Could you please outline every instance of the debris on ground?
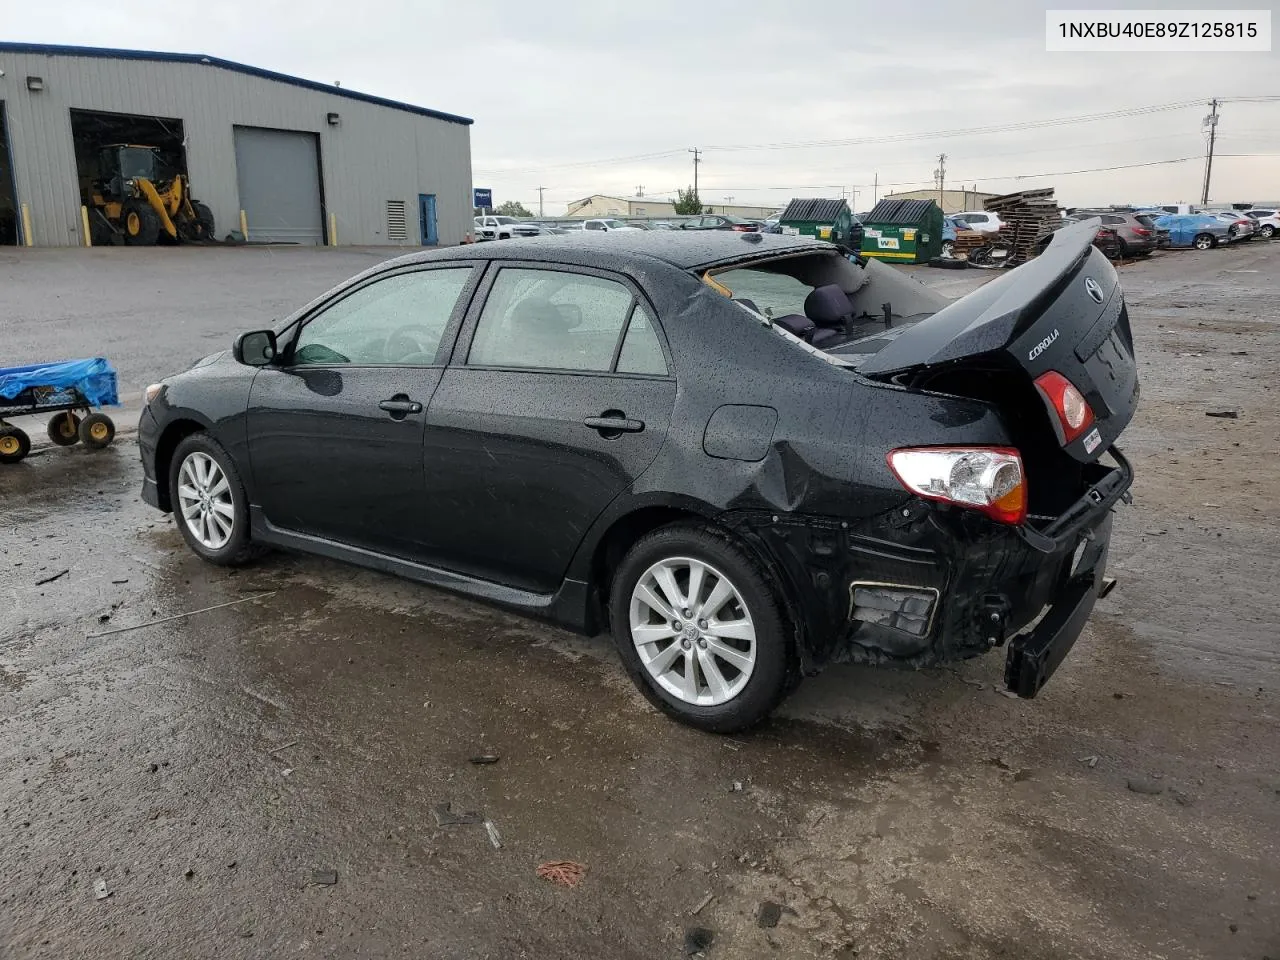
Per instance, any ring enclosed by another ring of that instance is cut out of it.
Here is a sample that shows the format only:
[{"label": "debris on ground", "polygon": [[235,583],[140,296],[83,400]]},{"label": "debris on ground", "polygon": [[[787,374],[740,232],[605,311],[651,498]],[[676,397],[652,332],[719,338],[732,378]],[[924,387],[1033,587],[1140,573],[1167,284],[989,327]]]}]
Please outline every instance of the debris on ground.
[{"label": "debris on ground", "polygon": [[1164,785],[1154,780],[1143,778],[1130,778],[1127,782],[1127,786],[1129,790],[1138,794],[1155,796],[1163,793],[1165,789]]},{"label": "debris on ground", "polygon": [[121,585],[129,583],[128,577],[121,579],[115,579],[111,581],[111,585]]},{"label": "debris on ground", "polygon": [[193,868],[188,868],[184,873],[184,879],[191,880],[195,876],[195,872]]},{"label": "debris on ground", "polygon": [[573,861],[552,861],[543,863],[536,868],[536,875],[541,878],[560,885],[571,888],[576,887],[583,879],[587,870],[586,865]]},{"label": "debris on ground", "polygon": [[1213,418],[1238,419],[1239,416],[1238,411],[1232,410],[1227,410],[1223,411],[1208,411],[1205,415]]},{"label": "debris on ground", "polygon": [[451,808],[451,801],[446,803],[438,804],[433,808],[433,814],[439,826],[447,826],[483,823],[485,819],[480,812],[454,812]]},{"label": "debris on ground", "polygon": [[484,820],[484,826],[494,849],[502,849],[502,844],[500,835],[493,822],[489,820]]},{"label": "debris on ground", "polygon": [[86,635],[89,640],[170,622],[238,604],[265,598],[274,595],[273,591],[268,593],[263,593],[203,608],[124,627],[120,627]]},{"label": "debris on ground", "polygon": [[684,946],[686,955],[691,956],[700,955],[710,948],[715,939],[715,932],[707,928],[693,927],[686,930]]},{"label": "debris on ground", "polygon": [[769,929],[776,927],[780,921],[782,913],[782,905],[769,901],[765,901],[760,904],[757,916],[757,925],[762,928]]},{"label": "debris on ground", "polygon": [[337,884],[338,875],[336,870],[328,869],[313,870],[310,882],[315,885],[328,886]]},{"label": "debris on ground", "polygon": [[1181,806],[1189,806],[1194,803],[1194,799],[1188,794],[1180,790],[1171,788],[1169,792],[1171,797]]},{"label": "debris on ground", "polygon": [[95,881],[94,888],[96,900],[104,900],[110,896],[106,881],[100,878]]},{"label": "debris on ground", "polygon": [[1078,761],[1085,764],[1091,769],[1096,768],[1100,758],[1096,755],[1089,755],[1078,758]]},{"label": "debris on ground", "polygon": [[711,903],[714,898],[714,893],[709,893],[692,909],[691,914],[696,916]]},{"label": "debris on ground", "polygon": [[730,786],[730,793],[743,791],[743,783],[740,781],[733,781]]},{"label": "debris on ground", "polygon": [[491,765],[499,762],[500,757],[495,754],[481,754],[470,758],[470,762],[475,765]]},{"label": "debris on ground", "polygon": [[70,572],[69,567],[68,569],[64,569],[55,574],[36,581],[35,585],[39,586],[47,584],[55,581],[66,575]]},{"label": "debris on ground", "polygon": [[266,752],[272,755],[283,751],[297,745],[299,741],[294,740],[273,748],[268,749]]}]

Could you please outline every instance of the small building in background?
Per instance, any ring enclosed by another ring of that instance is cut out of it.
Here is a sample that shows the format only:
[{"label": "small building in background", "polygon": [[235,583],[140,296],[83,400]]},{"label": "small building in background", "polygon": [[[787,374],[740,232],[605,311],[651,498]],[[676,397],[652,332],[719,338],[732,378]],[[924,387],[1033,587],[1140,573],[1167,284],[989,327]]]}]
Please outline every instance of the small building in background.
[{"label": "small building in background", "polygon": [[[592,195],[569,203],[565,218],[628,217],[660,218],[677,216],[673,200],[669,198],[641,197],[618,197],[606,195]],[[704,201],[705,212],[749,219],[765,219],[777,213],[778,206],[754,206],[716,203]]]},{"label": "small building in background", "polygon": [[965,189],[948,189],[941,191],[941,197],[939,191],[935,188],[892,193],[882,196],[880,200],[932,200],[939,205],[944,214],[952,214],[967,211],[980,211],[984,209],[984,201],[1000,195],[998,194]]},{"label": "small building in background", "polygon": [[461,243],[472,232],[470,119],[205,55],[7,42],[0,46],[0,242],[72,247],[84,243],[81,205],[92,208],[95,181],[101,183],[102,149],[115,143],[152,146],[163,170],[188,176],[193,197],[211,210],[217,240],[241,233],[242,210],[250,242],[420,245]]}]

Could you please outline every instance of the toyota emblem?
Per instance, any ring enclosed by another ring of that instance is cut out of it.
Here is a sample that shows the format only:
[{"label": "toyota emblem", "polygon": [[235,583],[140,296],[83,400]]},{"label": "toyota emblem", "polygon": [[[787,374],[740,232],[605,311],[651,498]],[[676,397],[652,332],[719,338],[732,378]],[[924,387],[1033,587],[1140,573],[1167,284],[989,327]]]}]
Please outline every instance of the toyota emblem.
[{"label": "toyota emblem", "polygon": [[1092,277],[1087,277],[1084,282],[1086,290],[1090,297],[1097,303],[1101,304],[1104,300],[1104,294],[1100,285]]}]

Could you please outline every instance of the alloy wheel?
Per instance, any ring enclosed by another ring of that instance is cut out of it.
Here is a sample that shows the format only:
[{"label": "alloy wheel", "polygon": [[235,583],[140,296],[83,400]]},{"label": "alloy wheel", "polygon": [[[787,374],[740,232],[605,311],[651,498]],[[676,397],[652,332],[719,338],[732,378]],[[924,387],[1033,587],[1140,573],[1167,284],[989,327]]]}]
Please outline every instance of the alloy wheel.
[{"label": "alloy wheel", "polygon": [[739,695],[750,679],[756,663],[756,628],[740,590],[720,571],[703,561],[686,557],[673,557],[656,562],[640,577],[632,591],[629,616],[631,637],[644,668],[659,687],[683,702],[699,706],[719,706]]},{"label": "alloy wheel", "polygon": [[231,538],[235,517],[235,510],[229,482],[218,463],[206,453],[196,451],[188,455],[181,465],[178,481],[178,499],[183,521],[194,538],[205,547],[215,551],[224,547]]}]

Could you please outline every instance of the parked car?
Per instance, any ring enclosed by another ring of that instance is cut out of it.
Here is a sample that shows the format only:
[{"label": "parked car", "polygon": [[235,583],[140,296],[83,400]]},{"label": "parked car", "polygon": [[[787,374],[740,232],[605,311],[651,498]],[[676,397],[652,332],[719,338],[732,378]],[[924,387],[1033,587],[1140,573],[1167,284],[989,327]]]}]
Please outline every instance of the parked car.
[{"label": "parked car", "polygon": [[1253,209],[1243,212],[1258,225],[1258,234],[1260,238],[1270,240],[1280,229],[1280,211],[1272,209]]},{"label": "parked car", "polygon": [[967,211],[952,215],[955,220],[966,223],[968,228],[986,233],[998,232],[1004,224],[998,214],[985,211]]},{"label": "parked car", "polygon": [[474,217],[476,241],[489,240],[510,239],[517,236],[528,235],[537,235],[537,230],[527,230],[522,222],[513,217],[500,215],[486,215]]},{"label": "parked car", "polygon": [[1133,415],[1139,392],[1128,314],[1114,268],[1089,247],[1094,232],[1083,223],[1058,232],[1044,255],[953,303],[885,264],[855,262],[832,245],[803,237],[631,233],[550,237],[537,244],[487,244],[417,253],[374,266],[268,329],[240,334],[232,347],[148,388],[138,431],[145,502],[169,512],[193,552],[215,565],[239,565],[271,546],[328,556],[459,592],[587,633],[611,628],[624,666],[655,706],[708,731],[736,731],[766,716],[800,677],[838,659],[919,668],[1003,649],[1008,689],[1034,698],[1074,643],[1102,595],[1113,512],[1134,478],[1115,443]]},{"label": "parked car", "polygon": [[687,220],[681,224],[681,229],[688,230],[726,230],[738,232],[759,232],[759,225],[744,219],[720,215],[707,215]]},{"label": "parked car", "polygon": [[1106,211],[1077,211],[1072,215],[1072,219],[1080,220],[1096,217],[1100,218],[1102,225],[1115,233],[1119,257],[1143,257],[1148,256],[1159,247],[1159,234],[1153,218],[1143,214]]},{"label": "parked car", "polygon": [[1096,225],[1093,245],[1109,260],[1121,259],[1122,252],[1118,234],[1113,227],[1101,226],[1101,217],[1076,214],[1060,218],[1053,230],[1044,234],[1037,239],[1034,248],[1037,256],[1043,254],[1059,231],[1091,219]]},{"label": "parked car", "polygon": [[593,218],[584,220],[582,226],[582,230],[600,232],[623,231],[637,231],[643,228],[615,218]]},{"label": "parked car", "polygon": [[1228,226],[1228,242],[1239,242],[1251,239],[1258,230],[1258,223],[1251,218],[1232,212],[1221,212],[1214,215]]},{"label": "parked car", "polygon": [[1194,247],[1201,250],[1207,250],[1229,242],[1228,224],[1215,216],[1200,214],[1169,214],[1154,220],[1156,227],[1169,230],[1169,245],[1175,248]]},{"label": "parked car", "polygon": [[944,216],[943,221],[941,253],[943,257],[952,257],[954,253],[954,247],[957,236],[961,233],[975,233],[969,227],[967,223],[953,216]]},{"label": "parked car", "polygon": [[649,224],[650,229],[655,230],[665,230],[667,231],[679,229],[676,225],[665,221],[654,221]]},{"label": "parked car", "polygon": [[771,234],[781,234],[782,230],[779,218],[775,217],[764,220],[760,232]]}]

